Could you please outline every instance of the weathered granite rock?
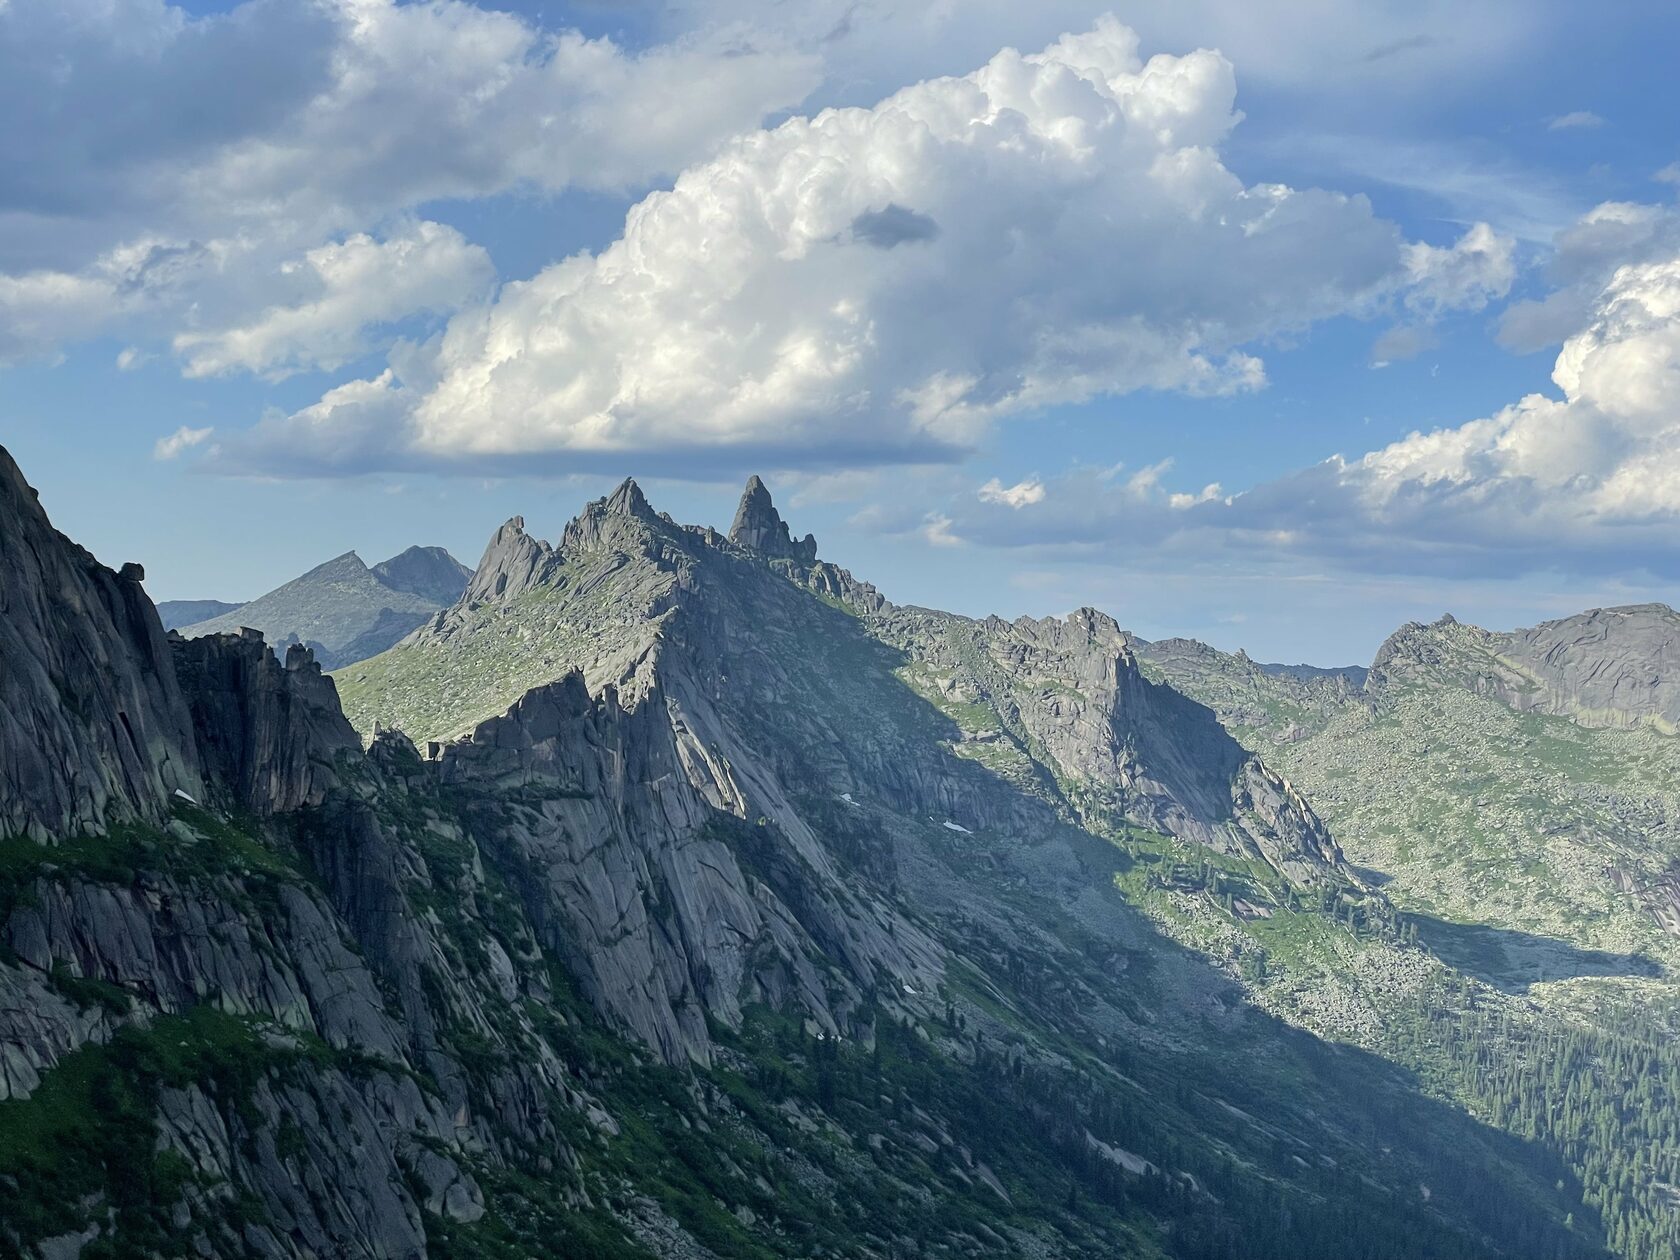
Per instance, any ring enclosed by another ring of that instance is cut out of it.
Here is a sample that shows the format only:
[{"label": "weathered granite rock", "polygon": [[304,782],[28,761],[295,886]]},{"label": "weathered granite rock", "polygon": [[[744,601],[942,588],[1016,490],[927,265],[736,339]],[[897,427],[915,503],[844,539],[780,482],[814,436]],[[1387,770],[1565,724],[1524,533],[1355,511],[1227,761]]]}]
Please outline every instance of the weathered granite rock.
[{"label": "weathered granite rock", "polygon": [[[233,1246],[273,1256],[339,1256],[383,1260],[413,1260],[428,1253],[421,1212],[429,1208],[460,1222],[482,1215],[483,1196],[475,1181],[446,1150],[460,1149],[451,1117],[409,1077],[377,1073],[359,1082],[334,1069],[291,1079],[264,1079],[241,1108],[194,1086],[164,1090],[160,1103],[160,1143],[184,1158],[207,1187],[243,1186],[263,1206],[265,1219],[249,1223]],[[187,1224],[202,1217],[208,1242],[223,1225],[212,1191],[189,1191],[184,1216]],[[406,1188],[410,1175],[427,1189],[424,1203],[417,1203]],[[392,1134],[407,1135],[393,1144]]]},{"label": "weathered granite rock", "polygon": [[[757,1000],[796,1007],[833,1034],[847,1016],[816,967],[816,959],[845,942],[838,878],[829,886],[806,875],[798,908],[788,906],[761,870],[756,878],[741,863],[787,842],[755,811],[770,798],[738,783],[728,761],[693,736],[695,717],[656,680],[629,710],[612,687],[593,698],[576,672],[528,694],[504,717],[484,723],[468,738],[444,748],[439,770],[444,784],[522,802],[498,810],[492,826],[500,843],[516,845],[520,866],[534,876],[522,890],[528,910],[549,945],[566,958],[592,1002],[670,1061],[710,1059],[706,1016],[738,1025],[744,1004]],[[871,959],[922,983],[922,970],[896,946]],[[843,986],[854,1003],[859,990],[853,982]]]},{"label": "weathered granite rock", "polygon": [[770,558],[788,559],[802,565],[810,565],[816,561],[817,542],[809,533],[801,540],[794,540],[787,525],[776,509],[768,490],[758,476],[754,475],[747,482],[728,536],[731,542]]},{"label": "weathered granite rock", "polygon": [[361,752],[361,739],[343,716],[332,679],[324,675],[309,649],[295,644],[288,648],[283,666],[254,630],[189,639],[172,634],[170,640],[178,676],[191,713],[196,741],[212,791],[238,807],[259,815],[285,813],[322,802],[334,780],[333,764]]},{"label": "weathered granite rock", "polygon": [[1499,654],[1536,686],[1512,699],[1589,726],[1652,726],[1670,734],[1680,732],[1680,614],[1663,604],[1645,604],[1589,611],[1507,635]]},{"label": "weathered granite rock", "polygon": [[1381,646],[1370,670],[1372,688],[1416,682],[1442,682],[1496,697],[1515,709],[1566,717],[1588,727],[1629,727],[1647,725],[1670,734],[1680,732],[1680,614],[1663,604],[1647,604],[1585,611],[1574,616],[1510,632],[1489,631],[1445,617],[1429,625],[1408,622]]},{"label": "weathered granite rock", "polygon": [[[40,1083],[41,1076],[69,1052],[90,1041],[104,1039],[112,1024],[107,1012],[97,1009],[80,1008],[52,987],[42,969],[26,966],[0,966],[0,1101],[29,1097]],[[30,940],[27,947],[38,957],[47,953],[44,941]],[[19,935],[28,934],[29,928],[22,928]]]},{"label": "weathered granite rock", "polygon": [[159,620],[140,585],[139,566],[126,566],[121,577],[54,530],[9,453],[0,447],[0,715],[0,835],[23,833],[39,838],[99,830],[127,818],[160,818],[172,791],[201,791],[191,728]]},{"label": "weathered granite rock", "polygon": [[503,524],[492,537],[462,597],[462,602],[469,605],[510,598],[519,594],[534,584],[553,555],[553,550],[548,544],[527,534],[524,528],[524,518],[517,516]]},{"label": "weathered granite rock", "polygon": [[128,889],[82,879],[42,878],[32,887],[29,903],[17,906],[0,931],[0,939],[28,967],[45,974],[59,965],[75,976],[99,980],[139,997],[154,1010],[177,1011],[207,1000],[235,1013],[264,1015],[285,1026],[311,1031],[337,1047],[356,1047],[401,1062],[403,1038],[384,1009],[383,999],[366,964],[346,947],[338,926],[317,899],[290,885],[277,888],[274,917],[264,922],[226,894],[159,878]]}]

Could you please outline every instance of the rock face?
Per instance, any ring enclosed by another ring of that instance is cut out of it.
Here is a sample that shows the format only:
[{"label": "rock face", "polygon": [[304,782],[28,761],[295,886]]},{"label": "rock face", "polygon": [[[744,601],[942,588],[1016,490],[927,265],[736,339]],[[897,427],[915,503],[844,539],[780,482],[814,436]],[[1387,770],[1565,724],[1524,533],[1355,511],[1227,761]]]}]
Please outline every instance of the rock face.
[{"label": "rock face", "polygon": [[467,588],[470,573],[441,548],[414,547],[369,569],[355,552],[347,552],[264,595],[227,613],[181,627],[181,634],[193,638],[254,628],[278,648],[297,642],[310,647],[324,667],[332,668],[379,654],[441,609],[454,603]]},{"label": "rock face", "polygon": [[201,790],[190,722],[156,613],[142,589],[137,565],[115,574],[54,530],[10,455],[0,448],[0,714],[0,835],[21,833],[40,838],[101,830],[117,820],[161,817],[171,792]]},{"label": "rock face", "polygon": [[324,675],[309,649],[295,643],[288,648],[283,666],[254,630],[235,635],[213,635],[192,639],[170,636],[176,671],[192,715],[194,732],[206,774],[217,790],[228,794],[228,805],[257,814],[284,813],[322,803],[335,780],[334,765],[347,755],[360,756],[362,741],[343,716],[332,680]]},{"label": "rock face", "polygon": [[774,506],[770,493],[756,474],[748,480],[728,536],[730,542],[770,558],[784,558],[803,565],[810,565],[816,561],[817,544],[813,536],[807,534],[803,540],[795,540]]},{"label": "rock face", "polygon": [[514,517],[502,526],[491,539],[466,589],[463,603],[472,604],[513,597],[534,584],[553,551],[547,544],[526,534],[523,517]]},{"label": "rock face", "polygon": [[1513,687],[1510,700],[1518,708],[1530,706],[1592,726],[1652,726],[1670,735],[1680,731],[1680,616],[1664,604],[1646,604],[1590,611],[1506,635],[1499,654],[1522,675],[1527,686]]},{"label": "rock face", "polygon": [[1371,670],[1374,684],[1402,684],[1421,681],[1454,684],[1497,698],[1515,709],[1567,717],[1586,727],[1652,727],[1669,735],[1680,731],[1680,616],[1663,604],[1646,604],[1594,610],[1527,629],[1501,633],[1483,630],[1446,617],[1429,626],[1411,622],[1389,638],[1379,651]]},{"label": "rock face", "polygon": [[931,986],[938,975],[937,951],[907,922],[883,932],[879,911],[863,918],[845,904],[832,864],[814,849],[794,907],[777,894],[778,875],[761,864],[780,847],[795,843],[764,816],[751,823],[739,816],[774,804],[750,798],[728,763],[695,736],[696,715],[658,683],[626,710],[613,687],[592,699],[578,673],[527,694],[506,716],[482,724],[471,736],[444,749],[439,767],[443,784],[522,802],[502,809],[495,830],[518,848],[521,867],[531,873],[525,898],[548,944],[567,960],[593,1002],[670,1062],[710,1059],[709,1019],[738,1027],[745,1006],[756,1002],[798,1009],[831,1035],[847,1034],[862,993],[855,984],[821,969],[823,957],[847,956],[897,985]]}]

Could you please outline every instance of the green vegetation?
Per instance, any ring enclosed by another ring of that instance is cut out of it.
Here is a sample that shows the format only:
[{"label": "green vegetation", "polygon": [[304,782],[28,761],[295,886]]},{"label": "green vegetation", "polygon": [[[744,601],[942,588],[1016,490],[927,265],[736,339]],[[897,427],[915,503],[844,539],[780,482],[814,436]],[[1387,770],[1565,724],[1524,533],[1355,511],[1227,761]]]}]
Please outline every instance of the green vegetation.
[{"label": "green vegetation", "polygon": [[0,1102],[0,1219],[21,1238],[37,1238],[80,1229],[90,1217],[107,1221],[122,1247],[107,1242],[83,1252],[91,1260],[106,1255],[187,1254],[168,1216],[193,1174],[190,1164],[174,1152],[157,1150],[156,1107],[160,1090],[196,1085],[229,1107],[245,1107],[257,1083],[269,1072],[308,1056],[327,1057],[326,1048],[293,1038],[280,1043],[256,1024],[200,1005],[180,1015],[155,1018],[148,1027],[124,1026],[107,1045],[90,1045],[65,1057],[28,1099]]}]

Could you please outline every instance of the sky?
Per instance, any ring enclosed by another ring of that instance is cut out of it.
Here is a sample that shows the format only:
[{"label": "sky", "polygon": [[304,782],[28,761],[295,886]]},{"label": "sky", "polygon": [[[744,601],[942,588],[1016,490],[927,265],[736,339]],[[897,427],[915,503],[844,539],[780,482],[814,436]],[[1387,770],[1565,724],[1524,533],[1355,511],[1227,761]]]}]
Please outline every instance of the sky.
[{"label": "sky", "polygon": [[1443,614],[1503,629],[1606,604],[1674,600],[1680,552],[1680,95],[1671,72],[1680,8],[1653,0],[1589,7],[1558,0],[1007,2],[1003,0],[600,0],[586,4],[363,0],[0,0],[0,433],[60,527],[108,563],[143,562],[153,598],[249,599],[350,548],[372,563],[415,543],[445,545],[470,565],[509,515],[545,538],[627,474],[676,519],[726,527],[746,476],[763,475],[793,528],[895,601],[1009,616],[1100,607],[1146,638],[1187,635],[1267,660],[1362,664],[1400,623]]}]

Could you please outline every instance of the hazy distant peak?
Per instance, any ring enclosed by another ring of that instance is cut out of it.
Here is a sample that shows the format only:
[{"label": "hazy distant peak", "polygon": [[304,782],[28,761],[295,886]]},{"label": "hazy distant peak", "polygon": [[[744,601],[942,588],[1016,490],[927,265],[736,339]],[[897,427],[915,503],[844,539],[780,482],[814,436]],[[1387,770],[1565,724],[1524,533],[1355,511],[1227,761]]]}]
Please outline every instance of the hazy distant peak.
[{"label": "hazy distant peak", "polygon": [[385,585],[393,589],[423,596],[442,604],[453,604],[464,593],[472,571],[461,565],[445,548],[433,546],[412,546],[401,553],[374,566],[372,573]]}]

